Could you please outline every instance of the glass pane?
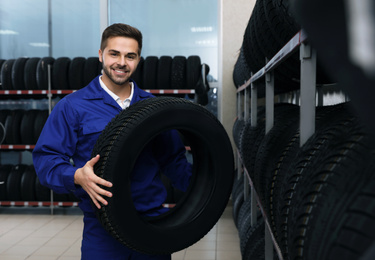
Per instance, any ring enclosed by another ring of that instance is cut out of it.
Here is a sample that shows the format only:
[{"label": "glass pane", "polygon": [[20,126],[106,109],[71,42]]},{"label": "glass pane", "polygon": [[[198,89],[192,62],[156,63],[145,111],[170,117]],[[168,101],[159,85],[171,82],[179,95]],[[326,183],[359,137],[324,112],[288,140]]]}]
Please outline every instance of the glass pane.
[{"label": "glass pane", "polygon": [[143,57],[152,56],[160,56],[164,55],[173,56],[180,55],[185,56],[196,55],[200,56],[202,63],[207,63],[210,67],[210,75],[217,80],[218,68],[218,11],[217,0],[139,0],[135,1],[127,0],[109,0],[109,23],[127,23],[137,28],[142,31],[144,39],[142,54]]},{"label": "glass pane", "polygon": [[99,0],[53,0],[51,8],[52,12],[52,51],[53,57],[68,57],[72,58],[77,57],[87,57],[98,56],[98,51],[100,47],[100,41],[101,37],[100,30],[100,19]]},{"label": "glass pane", "polygon": [[24,56],[42,57],[47,56],[49,52],[48,31],[48,0],[0,0],[0,59],[12,59]]},{"label": "glass pane", "polygon": [[[80,56],[84,57],[97,56],[100,44],[100,37],[99,0],[0,0],[0,59],[13,59],[24,56],[29,57],[40,57],[51,56],[55,58],[66,56],[71,58]],[[50,22],[49,19],[49,1],[51,5]],[[49,26],[51,26],[51,37],[49,34]]]}]

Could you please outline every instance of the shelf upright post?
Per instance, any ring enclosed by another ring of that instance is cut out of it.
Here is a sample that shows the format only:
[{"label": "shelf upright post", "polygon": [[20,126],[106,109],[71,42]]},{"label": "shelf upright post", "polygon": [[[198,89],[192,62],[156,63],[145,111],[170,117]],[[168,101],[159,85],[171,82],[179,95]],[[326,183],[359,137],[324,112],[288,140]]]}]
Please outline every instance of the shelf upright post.
[{"label": "shelf upright post", "polygon": [[[256,128],[257,124],[257,114],[258,98],[257,100],[258,94],[257,89],[253,82],[250,83],[251,89],[251,126]],[[251,224],[252,226],[256,224],[257,222],[257,201],[255,189],[252,185],[251,188],[251,198],[250,196],[251,202]],[[251,76],[253,76],[253,73],[251,73]]]},{"label": "shelf upright post", "polygon": [[[51,113],[52,109],[52,95],[51,88],[52,90],[51,83],[51,66],[52,65],[48,64],[48,92],[47,97],[48,95],[48,100],[49,114]],[[50,203],[51,201],[50,207],[51,215],[55,214],[54,213],[53,196],[53,192],[54,191],[50,190]]]},{"label": "shelf upright post", "polygon": [[[274,70],[270,71],[265,74],[266,86],[266,117],[265,134],[267,134],[272,128],[274,124]],[[271,231],[268,226],[269,225],[265,225],[265,230],[264,228],[265,236],[265,260],[273,260],[274,258],[273,251],[274,251],[272,238],[270,233]],[[266,57],[266,64],[268,63],[268,59]]]},{"label": "shelf upright post", "polygon": [[315,130],[316,99],[316,71],[317,57],[316,52],[310,45],[306,43],[302,43],[300,47],[301,73],[301,85],[300,89],[301,95],[300,118],[300,146],[303,146],[306,141],[314,134]]},{"label": "shelf upright post", "polygon": [[[250,93],[249,88],[245,88],[244,91],[244,121],[247,122],[250,116]],[[247,201],[249,198],[249,193],[251,197],[251,195],[249,190],[249,186],[250,186],[248,178],[244,178],[244,201]]]},{"label": "shelf upright post", "polygon": [[[274,73],[275,72],[271,71],[265,74],[266,84],[266,122],[265,133],[267,134],[272,128],[274,124]],[[266,64],[268,63],[268,59],[266,59]]]},{"label": "shelf upright post", "polygon": [[[257,105],[258,107],[257,100],[258,102],[257,97],[258,96],[257,89],[253,83],[251,83],[251,125],[252,127],[256,127],[257,125]],[[253,75],[252,72],[251,75]]]},{"label": "shelf upright post", "polygon": [[[237,115],[238,119],[236,120],[244,120],[243,112],[244,107],[243,106],[243,101],[244,95],[242,95],[242,92],[238,92],[237,95]],[[237,158],[237,177],[239,180],[243,171],[242,170],[242,165],[240,157],[236,152]]]}]

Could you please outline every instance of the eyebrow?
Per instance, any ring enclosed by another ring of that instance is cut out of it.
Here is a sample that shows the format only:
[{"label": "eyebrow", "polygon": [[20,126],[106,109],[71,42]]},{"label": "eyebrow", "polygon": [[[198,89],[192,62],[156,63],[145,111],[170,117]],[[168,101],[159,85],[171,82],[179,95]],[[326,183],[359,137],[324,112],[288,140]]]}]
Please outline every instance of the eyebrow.
[{"label": "eyebrow", "polygon": [[[107,51],[110,52],[117,53],[117,54],[121,52],[113,49],[111,49]],[[126,54],[128,55],[126,56],[131,55],[136,55],[137,57],[138,53],[134,52],[130,52]]]}]

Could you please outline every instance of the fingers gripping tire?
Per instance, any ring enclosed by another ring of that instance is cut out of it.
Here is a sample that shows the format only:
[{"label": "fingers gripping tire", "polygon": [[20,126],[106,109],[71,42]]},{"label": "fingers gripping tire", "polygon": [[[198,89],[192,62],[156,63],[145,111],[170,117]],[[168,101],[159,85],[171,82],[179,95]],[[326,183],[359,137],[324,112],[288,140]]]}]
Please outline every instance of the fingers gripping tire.
[{"label": "fingers gripping tire", "polygon": [[[225,209],[232,190],[234,166],[233,153],[230,141],[224,129],[217,119],[203,107],[187,100],[173,97],[157,97],[141,101],[124,110],[109,123],[100,136],[93,150],[92,155],[100,154],[100,160],[95,166],[94,171],[97,175],[114,183],[113,187],[108,189],[113,193],[113,197],[108,199],[108,205],[97,211],[98,218],[106,230],[110,232],[114,237],[127,246],[141,252],[153,254],[169,254],[183,249],[193,244],[202,238],[215,224]],[[135,161],[145,145],[161,132],[172,129],[177,129],[189,142],[193,157],[193,172],[189,187],[184,196],[175,207],[165,214],[147,219],[141,217],[137,212],[132,201],[130,190],[130,175]],[[122,174],[116,174],[119,170]]]}]

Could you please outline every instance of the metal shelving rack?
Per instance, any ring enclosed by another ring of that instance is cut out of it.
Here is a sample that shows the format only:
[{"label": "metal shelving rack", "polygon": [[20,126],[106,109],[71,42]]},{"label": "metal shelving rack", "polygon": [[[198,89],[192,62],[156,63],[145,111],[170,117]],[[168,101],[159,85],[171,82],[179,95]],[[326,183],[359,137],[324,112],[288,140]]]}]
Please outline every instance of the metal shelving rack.
[{"label": "metal shelving rack", "polygon": [[[266,65],[256,73],[251,75],[250,79],[243,85],[237,89],[237,115],[239,119],[247,120],[251,115],[251,126],[256,126],[257,122],[257,108],[258,104],[257,89],[253,83],[258,80],[264,79],[266,81],[265,108],[266,123],[265,132],[267,134],[272,129],[274,121],[274,75],[273,70],[295,52],[299,50],[301,64],[300,95],[300,147],[304,144],[315,131],[316,82],[316,63],[317,65],[316,51],[306,42],[307,38],[306,34],[301,29],[270,61],[266,60]],[[256,212],[258,204],[265,222],[265,260],[273,260],[274,248],[280,260],[284,258],[273,234],[267,217],[259,200],[250,176],[242,163],[240,153],[237,151],[238,175],[242,174],[241,165],[248,178],[245,178],[244,189],[245,200],[251,199],[251,212]],[[257,215],[252,213],[251,220],[251,226],[257,223]]]}]

